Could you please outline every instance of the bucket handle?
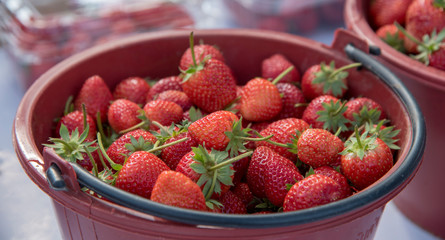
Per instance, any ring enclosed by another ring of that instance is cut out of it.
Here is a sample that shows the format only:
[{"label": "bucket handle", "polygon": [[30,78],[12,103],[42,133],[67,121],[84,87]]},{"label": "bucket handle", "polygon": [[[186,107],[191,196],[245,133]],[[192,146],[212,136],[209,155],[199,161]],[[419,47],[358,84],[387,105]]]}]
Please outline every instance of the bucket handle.
[{"label": "bucket handle", "polygon": [[[290,224],[310,222],[313,218],[317,219],[330,214],[335,216],[338,212],[346,211],[358,207],[357,204],[361,204],[360,201],[350,201],[350,204],[341,204],[331,203],[336,206],[332,208],[323,207],[323,212],[314,210],[311,214],[307,214],[308,218],[303,215],[297,218],[290,214],[283,214],[279,217],[276,216],[272,218],[266,216],[257,218],[255,222],[243,216],[234,216],[230,214],[215,214],[190,210],[191,209],[176,208],[149,200],[140,196],[130,193],[99,180],[76,163],[68,163],[75,174],[75,179],[80,186],[85,186],[100,195],[116,203],[134,210],[138,211],[168,220],[182,223],[199,225],[204,223],[208,225],[226,227],[245,227],[249,228],[261,226],[278,227],[286,226]],[[415,130],[413,138],[413,145],[421,150],[419,154],[423,152],[425,140],[425,128],[423,118],[420,110],[414,99],[408,91],[402,88],[398,88],[402,83],[394,74],[376,60],[362,50],[355,47],[353,44],[349,43],[342,49],[351,60],[362,63],[363,67],[369,70],[380,78],[391,87],[395,88],[395,93],[404,100],[407,107],[414,110],[411,116],[410,114],[411,121],[414,125]],[[64,175],[57,165],[66,163],[53,162],[47,166],[46,173],[49,184],[53,190],[64,191],[71,190],[71,183],[66,184],[66,179],[62,176]],[[403,167],[404,171],[413,171],[417,167],[415,160]],[[371,53],[378,53],[379,49],[374,48],[365,50]],[[390,191],[387,189],[382,189],[382,191]],[[376,200],[380,196],[375,196]],[[411,156],[415,158],[420,156],[416,156]]]}]

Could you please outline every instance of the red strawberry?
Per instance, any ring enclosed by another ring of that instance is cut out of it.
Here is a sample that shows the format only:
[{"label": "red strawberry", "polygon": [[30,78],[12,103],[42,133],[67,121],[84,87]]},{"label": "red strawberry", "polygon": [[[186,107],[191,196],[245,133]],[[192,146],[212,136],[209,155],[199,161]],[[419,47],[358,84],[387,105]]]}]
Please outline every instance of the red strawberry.
[{"label": "red strawberry", "polygon": [[287,83],[277,83],[278,90],[282,96],[281,100],[283,106],[281,112],[277,115],[276,119],[293,118],[301,118],[305,107],[306,101],[304,97],[303,93],[299,88],[294,85]]},{"label": "red strawberry", "polygon": [[155,202],[177,207],[191,209],[195,210],[206,211],[206,201],[202,192],[199,186],[194,182],[184,175],[178,172],[172,171],[165,171],[160,173],[153,188],[152,194],[150,199]]},{"label": "red strawberry", "polygon": [[178,76],[170,76],[161,79],[153,84],[148,93],[146,98],[146,102],[148,102],[152,100],[159,94],[164,91],[171,90],[175,90],[182,91],[182,87],[181,85],[182,79]]},{"label": "red strawberry", "polygon": [[302,133],[298,139],[297,145],[298,153],[298,158],[303,162],[315,168],[323,166],[332,165],[339,165],[339,153],[343,151],[344,147],[342,140],[330,132],[323,129],[319,129],[309,128]]},{"label": "red strawberry", "polygon": [[339,99],[330,95],[322,95],[312,100],[308,105],[303,113],[302,119],[314,128],[320,128],[328,130],[335,133],[340,127],[343,131],[347,130],[347,125],[348,121],[343,115],[346,109]]},{"label": "red strawberry", "polygon": [[[136,129],[121,136],[108,147],[106,152],[113,162],[117,164],[123,165],[125,161],[125,158],[135,151],[131,150],[140,151],[149,150],[152,144],[154,144],[157,140],[155,136],[149,132],[142,129]],[[131,140],[132,136],[135,140],[139,140],[142,136],[143,141],[142,144],[133,144]],[[127,146],[133,146],[129,149]]]},{"label": "red strawberry", "polygon": [[253,152],[247,172],[246,179],[250,189],[255,196],[259,198],[265,198],[266,196],[265,182],[264,177],[266,173],[267,169],[267,163],[270,161],[279,161],[283,162],[289,169],[296,166],[290,161],[286,161],[284,157],[275,152],[271,149],[265,146],[259,146]]},{"label": "red strawberry", "polygon": [[[183,111],[181,107],[177,104],[173,102],[161,100],[154,100],[149,102],[145,105],[143,109],[145,113],[146,118],[151,121],[155,121],[159,123],[164,126],[168,126],[174,123],[178,123],[182,120],[183,116]],[[159,128],[153,124],[149,128],[153,130]]]},{"label": "red strawberry", "polygon": [[184,92],[176,90],[168,90],[158,94],[159,95],[155,98],[158,100],[162,100],[169,101],[173,102],[177,104],[182,108],[184,112],[188,111],[192,105],[192,103],[189,98]]},{"label": "red strawberry", "polygon": [[237,116],[231,112],[227,111],[218,111],[210,114],[194,122],[190,125],[188,129],[191,137],[197,141],[199,145],[205,145],[206,148],[211,149],[220,150],[224,150],[228,145],[230,141],[229,137],[224,133],[232,130],[234,123],[239,120]]},{"label": "red strawberry", "polygon": [[289,160],[285,158],[273,158],[266,162],[266,169],[267,169],[264,173],[264,187],[267,199],[276,206],[281,207],[288,192],[287,188],[288,184],[292,185],[299,181],[303,179],[303,177],[294,164]]},{"label": "red strawberry", "polygon": [[333,168],[329,166],[323,166],[314,169],[314,173],[330,177],[336,181],[340,185],[342,190],[342,194],[341,198],[344,198],[349,196],[353,193],[351,187],[348,182],[347,178],[338,171]]},{"label": "red strawberry", "polygon": [[192,148],[198,146],[197,142],[192,138],[190,136],[189,132],[184,132],[172,137],[163,144],[167,144],[183,138],[188,137],[189,139],[183,142],[178,143],[174,145],[162,149],[161,157],[166,164],[172,169],[176,169],[177,165],[185,154],[191,152]]},{"label": "red strawberry", "polygon": [[330,65],[327,65],[323,62],[319,64],[314,65],[309,68],[304,72],[301,82],[301,89],[303,92],[305,98],[309,101],[319,96],[324,95],[331,95],[340,98],[344,95],[348,88],[347,85],[347,78],[349,73],[344,70],[351,68],[356,67],[360,65],[360,63],[355,63],[348,65],[342,67],[337,69],[335,66],[335,62],[331,61]]},{"label": "red strawberry", "polygon": [[223,213],[232,214],[246,214],[247,212],[247,208],[243,201],[236,195],[231,191],[227,191],[220,199],[221,204],[223,205],[222,210]]},{"label": "red strawberry", "polygon": [[395,24],[389,24],[379,27],[376,31],[376,35],[379,37],[389,45],[395,49],[403,53],[407,52],[406,51],[404,44],[404,42],[405,38],[403,34],[400,30],[398,30]]},{"label": "red strawberry", "polygon": [[147,81],[139,77],[131,77],[126,79],[125,79],[117,84],[113,92],[114,99],[127,99],[138,104],[143,105],[146,103],[146,97],[148,93],[150,90],[150,86]]},{"label": "red strawberry", "polygon": [[205,57],[201,60],[201,56],[195,54],[193,44],[193,32],[190,37],[191,53],[192,63],[186,70],[182,69],[182,75],[183,79],[182,86],[183,90],[194,104],[201,109],[207,112],[214,112],[222,109],[231,103],[236,97],[236,81],[230,68],[222,61],[215,58],[211,58],[209,59]]},{"label": "red strawberry", "polygon": [[295,211],[299,210],[313,207],[326,204],[341,199],[342,194],[342,190],[339,184],[333,179],[327,176],[322,175],[318,174],[314,174],[307,177],[293,185],[286,196],[283,205],[283,212]]},{"label": "red strawberry", "polygon": [[259,133],[263,136],[268,136],[272,135],[274,136],[268,140],[282,144],[289,144],[290,146],[279,146],[269,142],[263,141],[256,142],[256,147],[262,146],[266,146],[273,150],[284,157],[289,159],[293,161],[297,161],[297,156],[293,150],[291,146],[295,144],[298,139],[297,135],[302,132],[309,128],[309,124],[304,121],[300,119],[294,118],[289,118],[285,119],[279,120],[270,124],[263,130]]},{"label": "red strawberry", "polygon": [[249,188],[248,184],[244,182],[241,182],[237,184],[232,188],[232,192],[239,198],[240,198],[243,203],[249,208],[251,202],[253,201],[254,197],[252,193]]},{"label": "red strawberry", "polygon": [[118,99],[113,101],[109,108],[107,113],[108,121],[111,127],[114,131],[118,133],[140,123],[142,121],[139,117],[142,113],[142,109],[139,105],[132,101],[125,99]]},{"label": "red strawberry", "polygon": [[100,76],[94,75],[86,80],[82,86],[74,102],[75,109],[81,111],[82,111],[82,104],[85,104],[87,114],[90,115],[96,122],[96,115],[99,111],[102,123],[107,120],[107,114],[108,108],[110,104],[113,99],[113,96],[110,90],[104,81]]},{"label": "red strawberry", "polygon": [[121,189],[141,196],[150,199],[151,194],[156,181],[160,173],[167,170],[170,170],[166,164],[159,158],[154,154],[143,151],[138,151],[131,154],[125,163],[122,167],[117,176],[115,186]]},{"label": "red strawberry", "polygon": [[77,163],[85,169],[92,172],[94,167],[92,162],[93,160],[95,165],[96,165],[98,173],[104,169],[104,167],[100,159],[99,154],[101,154],[99,149],[98,148],[98,144],[95,142],[93,142],[90,146],[97,149],[91,152],[90,152],[93,159],[91,159],[87,153],[82,153],[83,157],[83,159],[82,160],[78,160]]},{"label": "red strawberry", "polygon": [[193,59],[194,57],[196,58],[196,62],[201,62],[206,58],[210,58],[218,60],[222,62],[225,62],[223,55],[219,49],[214,46],[205,44],[199,44],[201,45],[196,45],[193,47],[194,51],[194,56],[192,56],[192,52],[190,47],[185,51],[181,57],[180,62],[180,69],[185,70],[183,71],[187,70],[190,66],[196,65]]},{"label": "red strawberry", "polygon": [[384,25],[391,24],[397,22],[404,25],[405,21],[406,12],[408,8],[412,1],[413,0],[374,0],[370,1],[369,12],[369,17],[370,21],[375,28],[378,28]]},{"label": "red strawberry", "polygon": [[[289,67],[294,66],[284,55],[280,54],[275,54],[270,57],[262,61],[261,65],[262,77],[266,79],[274,79],[280,75],[284,71]],[[300,74],[298,70],[294,67],[289,73],[280,80],[281,83],[296,83],[300,81]]]},{"label": "red strawberry", "polygon": [[279,114],[282,109],[282,103],[280,93],[275,85],[271,82],[263,78],[254,78],[247,83],[243,88],[242,94],[240,102],[240,112],[244,119],[251,121],[266,121],[271,119],[275,117]]},{"label": "red strawberry", "polygon": [[[445,16],[444,7],[442,3],[437,3],[433,0],[413,0],[408,9],[406,13],[406,18],[405,27],[408,33],[416,39],[421,41],[425,35],[430,35],[435,29],[437,33],[438,32],[445,28]],[[406,38],[405,45],[406,49],[410,52],[414,53],[418,52],[416,48],[416,43]]]},{"label": "red strawberry", "polygon": [[350,100],[346,102],[345,107],[347,107],[346,111],[342,114],[346,117],[345,118],[352,122],[353,125],[360,127],[366,122],[371,123],[377,124],[381,120],[385,119],[386,115],[383,110],[382,106],[375,101],[369,98],[363,97],[359,97]]},{"label": "red strawberry", "polygon": [[341,164],[342,173],[346,176],[353,186],[360,190],[364,189],[375,182],[388,172],[393,165],[393,158],[391,150],[383,141],[375,136],[376,135],[369,137],[367,131],[360,136],[356,130],[356,136],[349,139],[345,144],[345,148],[342,153]]},{"label": "red strawberry", "polygon": [[[59,133],[61,124],[65,125],[67,128],[70,134],[77,128],[79,132],[80,133],[84,131],[84,116],[82,112],[77,110],[76,110],[62,117],[57,126],[56,131],[57,135],[61,136],[60,135]],[[87,123],[89,127],[89,131],[86,139],[89,140],[95,140],[96,138],[96,124],[94,120],[91,116],[87,114],[86,119]]]}]

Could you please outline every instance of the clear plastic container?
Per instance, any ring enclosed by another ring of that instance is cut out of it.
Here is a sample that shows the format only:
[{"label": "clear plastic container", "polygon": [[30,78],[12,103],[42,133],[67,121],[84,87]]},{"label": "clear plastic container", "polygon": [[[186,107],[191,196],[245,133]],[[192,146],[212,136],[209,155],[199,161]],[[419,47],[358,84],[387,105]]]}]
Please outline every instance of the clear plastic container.
[{"label": "clear plastic container", "polygon": [[69,56],[96,44],[100,44],[108,40],[136,33],[164,29],[179,28],[193,26],[194,22],[193,18],[185,8],[181,0],[152,0],[148,1],[136,0],[1,0],[0,5],[0,40],[15,61],[20,78],[27,89],[33,81],[52,66]]}]

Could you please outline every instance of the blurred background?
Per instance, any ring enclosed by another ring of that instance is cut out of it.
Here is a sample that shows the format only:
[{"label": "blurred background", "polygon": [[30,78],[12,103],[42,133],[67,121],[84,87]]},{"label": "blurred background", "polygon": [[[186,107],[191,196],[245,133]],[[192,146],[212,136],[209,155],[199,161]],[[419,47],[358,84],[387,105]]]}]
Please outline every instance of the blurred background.
[{"label": "blurred background", "polygon": [[[343,16],[343,0],[169,0],[1,0],[0,2],[0,135],[0,239],[60,239],[61,237],[50,199],[25,174],[16,158],[12,144],[11,131],[17,107],[26,90],[40,75],[59,62],[76,53],[92,46],[115,39],[143,32],[182,28],[196,29],[225,28],[253,28],[280,31],[303,36],[330,45],[335,29],[344,27]],[[383,214],[376,235],[375,240],[412,239],[433,240],[437,238],[425,232],[405,218],[390,201]]]}]

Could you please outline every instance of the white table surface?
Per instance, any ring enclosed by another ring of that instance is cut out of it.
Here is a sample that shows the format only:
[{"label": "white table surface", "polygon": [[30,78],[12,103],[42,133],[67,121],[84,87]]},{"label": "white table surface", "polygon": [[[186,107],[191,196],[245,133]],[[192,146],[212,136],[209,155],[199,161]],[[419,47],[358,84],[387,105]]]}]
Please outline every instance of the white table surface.
[{"label": "white table surface", "polygon": [[[21,99],[24,94],[24,90],[20,84],[17,76],[13,69],[11,60],[4,50],[0,46],[0,145],[0,239],[5,240],[43,240],[41,239],[52,240],[61,239],[58,224],[52,206],[50,198],[33,183],[24,172],[19,163],[15,154],[12,144],[11,134],[13,121],[17,107]],[[398,239],[411,240],[435,240],[439,239],[424,231],[410,221],[401,214],[392,202],[389,202],[382,216],[376,233],[375,240],[394,240]],[[330,44],[332,37],[332,32],[322,30],[308,37]],[[214,26],[215,22],[203,22],[202,28]]]}]

